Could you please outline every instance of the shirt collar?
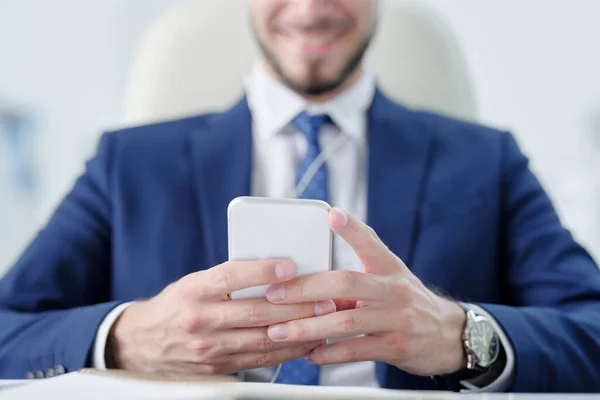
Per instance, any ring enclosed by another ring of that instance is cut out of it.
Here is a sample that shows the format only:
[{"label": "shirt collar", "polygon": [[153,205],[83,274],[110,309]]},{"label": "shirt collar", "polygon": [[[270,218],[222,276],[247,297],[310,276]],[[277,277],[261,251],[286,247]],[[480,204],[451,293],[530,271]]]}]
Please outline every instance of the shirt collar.
[{"label": "shirt collar", "polygon": [[327,114],[339,128],[343,132],[355,137],[359,138],[364,130],[365,115],[372,101],[375,91],[375,79],[372,73],[365,70],[357,83],[336,97],[325,103],[311,103],[268,75],[261,64],[257,62],[245,83],[248,102],[260,137],[269,137],[282,131],[292,120],[295,116],[304,111],[310,114]]}]

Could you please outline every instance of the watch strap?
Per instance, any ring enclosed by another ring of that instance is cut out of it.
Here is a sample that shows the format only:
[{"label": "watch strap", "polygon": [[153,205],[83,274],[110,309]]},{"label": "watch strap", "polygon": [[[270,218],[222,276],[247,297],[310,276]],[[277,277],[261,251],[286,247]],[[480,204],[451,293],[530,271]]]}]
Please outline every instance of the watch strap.
[{"label": "watch strap", "polygon": [[465,368],[457,372],[450,374],[433,376],[432,378],[436,384],[442,388],[442,389],[457,392],[458,392],[465,387],[459,382],[471,380],[487,372],[483,370],[479,371]]}]

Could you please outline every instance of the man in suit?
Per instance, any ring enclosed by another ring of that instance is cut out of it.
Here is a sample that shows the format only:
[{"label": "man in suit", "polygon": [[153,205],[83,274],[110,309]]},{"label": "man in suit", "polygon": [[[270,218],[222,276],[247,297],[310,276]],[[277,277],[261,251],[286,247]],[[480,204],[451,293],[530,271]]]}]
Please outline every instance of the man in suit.
[{"label": "man in suit", "polygon": [[[551,204],[510,134],[428,113],[413,111],[392,102],[376,86],[375,79],[361,64],[376,25],[376,0],[249,0],[251,21],[264,58],[249,77],[245,96],[228,111],[111,132],[102,136],[97,153],[47,224],[0,283],[0,376],[4,378],[40,378],[88,367],[204,374],[238,374],[243,380],[270,380],[276,364],[283,363],[277,383],[378,386],[389,388],[506,391],[600,391],[600,272],[591,258],[562,227]],[[328,221],[336,234],[333,272],[298,278],[293,260],[227,261],[227,204],[239,195],[286,197],[321,152],[333,152],[300,197],[324,199],[333,205]],[[270,285],[266,299],[230,301],[229,292],[262,284]]]}]

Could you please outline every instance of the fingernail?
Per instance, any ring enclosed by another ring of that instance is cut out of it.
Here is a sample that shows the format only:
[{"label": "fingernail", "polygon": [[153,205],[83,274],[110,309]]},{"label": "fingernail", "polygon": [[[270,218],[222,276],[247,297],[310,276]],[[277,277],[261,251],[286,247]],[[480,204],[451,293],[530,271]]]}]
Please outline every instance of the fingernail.
[{"label": "fingernail", "polygon": [[335,223],[341,227],[342,227],[346,226],[348,222],[348,216],[346,212],[338,208],[334,208],[332,209],[333,215],[333,219]]},{"label": "fingernail", "polygon": [[312,355],[312,353],[310,353],[304,357],[305,361],[312,363],[314,362]]},{"label": "fingernail", "polygon": [[275,265],[275,274],[279,280],[286,280],[294,278],[296,274],[297,269],[295,264],[291,262],[287,261],[283,261]]},{"label": "fingernail", "polygon": [[336,307],[334,302],[332,300],[329,300],[325,301],[320,301],[315,303],[314,306],[314,314],[318,316],[321,315],[332,313],[336,311]]},{"label": "fingernail", "polygon": [[266,296],[268,301],[275,302],[283,301],[285,299],[286,295],[286,290],[284,285],[282,284],[273,284],[267,289]]},{"label": "fingernail", "polygon": [[289,334],[289,328],[287,324],[280,324],[278,325],[274,325],[269,327],[268,330],[268,336],[273,340],[283,340],[288,338]]}]

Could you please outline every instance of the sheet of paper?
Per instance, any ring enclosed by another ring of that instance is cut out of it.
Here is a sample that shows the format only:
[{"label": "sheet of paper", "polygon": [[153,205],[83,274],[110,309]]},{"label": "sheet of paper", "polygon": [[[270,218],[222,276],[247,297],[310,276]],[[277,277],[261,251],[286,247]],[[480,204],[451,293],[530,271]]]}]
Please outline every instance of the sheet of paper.
[{"label": "sheet of paper", "polygon": [[7,388],[16,386],[26,384],[31,382],[31,380],[0,380],[0,391]]},{"label": "sheet of paper", "polygon": [[232,396],[213,386],[179,382],[175,383],[142,381],[103,376],[72,373],[48,379],[30,381],[31,383],[2,390],[0,398],[4,400],[45,399],[76,400],[82,399],[91,400],[176,400],[200,400],[205,399],[228,400],[235,400]]}]

